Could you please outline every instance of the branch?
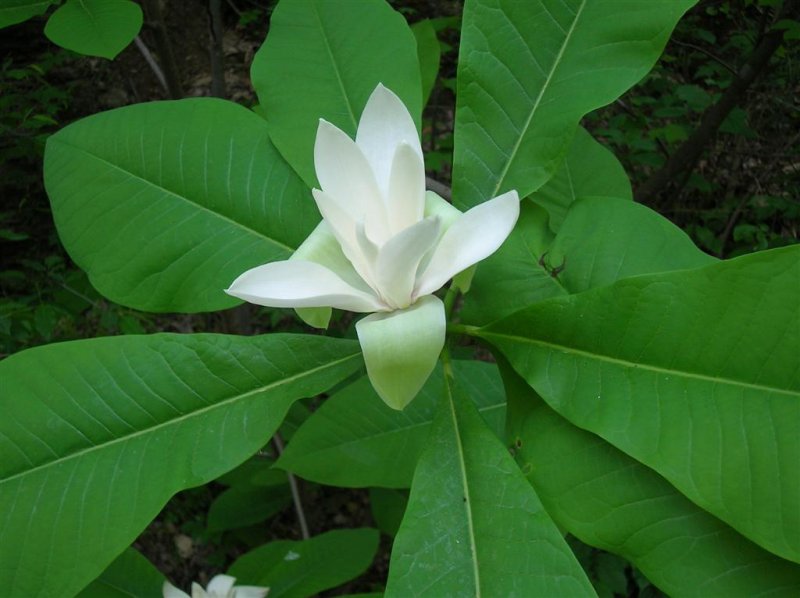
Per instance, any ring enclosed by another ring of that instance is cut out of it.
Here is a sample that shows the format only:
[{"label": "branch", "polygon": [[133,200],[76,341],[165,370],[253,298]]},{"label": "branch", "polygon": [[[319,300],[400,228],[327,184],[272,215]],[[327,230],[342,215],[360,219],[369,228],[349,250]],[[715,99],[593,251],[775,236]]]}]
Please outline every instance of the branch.
[{"label": "branch", "polygon": [[223,31],[221,5],[221,0],[209,0],[208,8],[210,23],[210,32],[211,42],[210,47],[211,69],[211,95],[216,97],[225,98],[225,82],[224,63],[223,40]]},{"label": "branch", "polygon": [[161,9],[160,0],[143,0],[143,5],[147,14],[149,23],[153,29],[155,34],[157,52],[165,77],[169,95],[173,99],[179,99],[183,97],[183,92],[180,80],[179,72],[176,65],[172,48]]},{"label": "branch", "polygon": [[746,63],[736,75],[717,103],[708,108],[704,114],[698,127],[678,148],[661,169],[652,174],[635,192],[637,202],[657,196],[678,173],[693,168],[706,146],[714,136],[722,123],[731,111],[740,101],[749,87],[766,68],[772,56],[783,41],[784,30],[773,29],[765,34]]}]

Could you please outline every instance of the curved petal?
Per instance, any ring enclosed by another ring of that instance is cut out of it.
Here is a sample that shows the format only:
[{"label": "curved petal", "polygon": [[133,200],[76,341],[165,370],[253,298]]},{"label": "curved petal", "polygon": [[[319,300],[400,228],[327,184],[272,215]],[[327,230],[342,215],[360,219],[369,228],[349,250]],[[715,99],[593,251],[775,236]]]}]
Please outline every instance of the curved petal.
[{"label": "curved petal", "polygon": [[216,596],[226,597],[234,586],[236,578],[226,575],[216,575],[209,582],[206,589],[207,593]]},{"label": "curved petal", "polygon": [[318,189],[313,189],[312,194],[323,217],[331,232],[338,241],[341,249],[360,277],[371,286],[371,266],[363,254],[356,236],[356,222],[340,205],[334,197]]},{"label": "curved petal", "polygon": [[421,221],[398,234],[389,241],[379,252],[376,269],[377,281],[382,295],[392,306],[403,309],[409,305],[416,280],[416,276],[421,260],[434,246],[439,236],[440,222],[438,217],[432,217]]},{"label": "curved petal", "polygon": [[387,405],[398,410],[403,409],[417,394],[434,368],[445,341],[446,320],[443,302],[433,295],[424,297],[408,308],[388,313],[378,313],[370,315],[357,322],[356,327],[370,381],[378,394]]},{"label": "curved petal", "polygon": [[361,150],[354,141],[338,128],[324,120],[320,120],[315,143],[314,153],[316,174],[323,191],[332,196],[354,221],[364,220],[371,237],[385,239],[388,235],[388,223],[384,198],[377,184],[371,167]]},{"label": "curved petal", "polygon": [[404,142],[410,145],[422,161],[423,157],[419,136],[414,120],[401,100],[390,90],[380,83],[369,97],[360,119],[356,137],[356,142],[369,162],[375,175],[375,180],[386,198],[387,196],[392,164],[397,146]]},{"label": "curved petal", "polygon": [[425,270],[419,278],[415,292],[417,296],[427,295],[437,290],[456,274],[490,255],[499,248],[513,229],[519,214],[519,199],[516,191],[510,191],[489,201],[472,208],[455,221],[443,236],[435,250]]},{"label": "curved petal", "polygon": [[162,586],[162,590],[163,598],[190,598],[190,596],[186,593],[174,586],[168,581],[165,580]]},{"label": "curved petal", "polygon": [[297,260],[272,262],[247,271],[238,277],[225,292],[254,304],[272,307],[332,307],[357,312],[373,312],[387,309],[374,295],[363,292],[349,285],[332,271],[314,262]]},{"label": "curved petal", "polygon": [[387,209],[389,217],[389,225],[392,233],[396,234],[408,227],[422,220],[425,206],[425,173],[423,161],[408,143],[403,142],[397,148],[392,164],[387,199]]}]

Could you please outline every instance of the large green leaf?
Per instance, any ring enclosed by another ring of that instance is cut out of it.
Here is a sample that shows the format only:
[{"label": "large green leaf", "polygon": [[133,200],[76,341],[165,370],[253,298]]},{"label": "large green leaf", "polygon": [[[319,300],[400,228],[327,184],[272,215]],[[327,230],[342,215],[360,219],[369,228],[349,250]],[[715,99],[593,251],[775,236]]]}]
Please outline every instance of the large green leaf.
[{"label": "large green leaf", "polygon": [[571,204],[580,197],[590,197],[601,198],[610,197],[628,199],[633,198],[630,182],[623,167],[612,153],[597,141],[583,127],[578,127],[567,154],[552,178],[533,195],[532,199],[547,210],[550,217],[549,225],[557,233]]},{"label": "large green leaf", "polygon": [[514,188],[524,197],[539,188],[552,176],[567,151],[580,118],[593,109],[608,104],[641,79],[654,65],[679,17],[697,0],[526,0],[467,0],[464,10],[459,65],[452,196],[459,207],[473,206]]},{"label": "large green leaf", "polygon": [[557,235],[552,239],[542,208],[523,201],[521,216],[514,231],[498,252],[479,266],[462,312],[463,321],[473,324],[486,324],[542,300],[610,284],[622,278],[650,273],[699,267],[714,263],[715,259],[701,252],[686,234],[668,220],[646,207],[624,199],[608,198],[587,198],[573,201]]},{"label": "large green leaf", "polygon": [[560,229],[544,260],[548,268],[557,270],[558,282],[570,293],[577,293],[593,288],[610,284],[620,279],[645,274],[706,266],[715,263],[716,259],[702,252],[682,230],[654,211],[642,205],[623,199],[609,198],[597,199],[578,199],[572,204]]},{"label": "large green leaf", "polygon": [[3,381],[0,427],[0,500],[0,586],[8,596],[70,596],[98,575],[111,560],[129,545],[176,491],[210,481],[244,460],[267,442],[294,400],[324,391],[361,366],[357,343],[315,336],[271,335],[250,338],[218,335],[160,335],[104,338],[45,346],[16,354],[0,362],[0,377]]},{"label": "large green leaf", "polygon": [[566,294],[566,290],[556,277],[551,276],[541,259],[554,238],[547,224],[548,216],[544,209],[530,202],[523,201],[519,218],[514,230],[498,251],[478,265],[469,293],[465,296],[464,305],[460,315],[464,321],[474,325],[484,324],[499,319],[533,303]]},{"label": "large green leaf", "polygon": [[276,541],[257,548],[242,556],[230,567],[229,574],[237,578],[237,583],[270,587],[269,598],[303,598],[316,595],[322,591],[343,584],[364,572],[372,562],[378,547],[379,533],[374,528],[332,530],[304,541]]},{"label": "large green leaf", "polygon": [[686,496],[763,547],[785,558],[800,560],[800,476],[796,476],[800,440],[800,249],[796,246],[750,255],[702,268],[625,279],[608,286],[534,305],[495,323],[478,333],[500,349],[526,381],[558,412],[579,427],[595,432],[629,455],[659,472]]},{"label": "large green leaf", "polygon": [[800,592],[800,566],[770,554],[688,500],[658,474],[616,449],[599,437],[576,427],[550,409],[509,367],[500,364],[509,401],[510,437],[517,461],[530,480],[548,511],[558,524],[588,544],[620,554],[632,562],[656,585],[670,596],[797,596]]},{"label": "large green leaf", "polygon": [[421,85],[415,38],[403,17],[382,0],[363,1],[359,0],[281,0],[272,14],[267,38],[255,57],[251,69],[251,78],[270,126],[270,135],[277,148],[310,186],[317,185],[313,162],[313,146],[319,119],[324,118],[354,137],[358,120],[369,96],[379,83],[383,83],[403,100],[419,126],[421,115]]},{"label": "large green leaf", "polygon": [[46,36],[53,42],[62,47],[82,54],[113,59],[136,37],[142,25],[142,11],[138,4],[129,0],[68,0],[50,16],[44,30]]},{"label": "large green leaf", "polygon": [[[443,377],[441,368],[437,367],[417,397],[402,411],[391,409],[379,398],[365,377],[327,399],[297,432],[276,465],[313,481],[330,485],[353,487],[375,486],[393,488],[409,487],[418,458],[423,449],[440,397]],[[498,435],[502,435],[505,423],[505,399],[499,375],[493,365],[475,361],[454,361],[453,368],[489,426]]]},{"label": "large green leaf", "polygon": [[3,0],[0,10],[0,28],[5,27],[25,21],[32,17],[43,13],[50,5],[54,4],[56,0]]},{"label": "large green leaf", "polygon": [[222,292],[242,271],[266,262],[287,258],[320,219],[308,191],[270,143],[265,121],[241,106],[221,100],[206,98],[135,105],[99,114],[70,125],[47,140],[44,169],[45,184],[51,200],[55,221],[64,246],[79,266],[88,272],[93,285],[111,300],[142,310],[196,312],[230,307],[240,302]]},{"label": "large green leaf", "polygon": [[386,596],[573,596],[594,595],[591,585],[568,546],[504,446],[487,427],[472,403],[452,380],[448,379],[428,441],[415,473],[407,510],[393,546]]},{"label": "large green leaf", "polygon": [[76,598],[150,598],[161,595],[165,577],[149,560],[133,548],[128,548],[108,566],[98,578],[92,582],[78,594]]}]

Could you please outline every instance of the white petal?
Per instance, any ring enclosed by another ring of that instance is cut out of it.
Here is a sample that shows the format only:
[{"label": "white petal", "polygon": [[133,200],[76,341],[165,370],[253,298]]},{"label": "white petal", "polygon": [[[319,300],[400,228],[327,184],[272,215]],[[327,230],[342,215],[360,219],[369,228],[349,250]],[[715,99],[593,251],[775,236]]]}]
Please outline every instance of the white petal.
[{"label": "white petal", "polygon": [[354,221],[364,220],[371,236],[375,239],[388,237],[388,223],[384,198],[379,189],[369,163],[356,143],[338,128],[324,120],[320,120],[316,138],[314,152],[316,173],[323,191],[332,196]]},{"label": "white petal", "polygon": [[248,586],[238,586],[234,588],[234,598],[265,598],[269,592],[270,588],[266,587]]},{"label": "white petal", "polygon": [[193,582],[191,588],[191,598],[210,598],[206,592],[201,585],[196,582]]},{"label": "white petal", "polygon": [[340,241],[334,234],[329,224],[323,219],[289,259],[294,260],[312,261],[328,268],[353,287],[366,292],[371,291],[365,281],[360,277],[350,261],[343,252]]},{"label": "white petal", "polygon": [[339,242],[341,249],[356,271],[365,282],[371,285],[371,266],[363,254],[356,236],[356,221],[344,210],[333,196],[317,189],[313,189],[312,193],[319,209],[330,230]]},{"label": "white petal", "polygon": [[411,146],[403,141],[398,147],[392,164],[389,189],[387,198],[390,230],[395,234],[412,225],[422,220],[425,206],[425,174],[423,161]]},{"label": "white petal", "polygon": [[392,163],[396,149],[402,142],[408,143],[422,160],[423,156],[418,133],[412,117],[403,103],[392,91],[379,84],[370,96],[361,116],[356,137],[356,142],[371,165],[379,187],[387,197]]},{"label": "white petal", "polygon": [[174,586],[168,581],[165,580],[162,586],[162,590],[163,598],[190,598],[190,596],[181,590]]},{"label": "white petal", "polygon": [[437,290],[456,274],[490,255],[499,248],[513,229],[519,214],[519,199],[516,191],[511,191],[473,208],[456,220],[443,236],[425,270],[419,279],[415,292],[417,296],[427,295]]},{"label": "white petal", "polygon": [[438,217],[432,217],[424,220],[406,229],[391,239],[379,252],[376,269],[378,286],[384,298],[393,306],[401,309],[406,307],[410,304],[419,265],[422,259],[435,244],[439,236],[440,222]]},{"label": "white petal", "polygon": [[357,322],[356,327],[370,381],[377,392],[387,405],[395,409],[403,409],[418,393],[434,368],[445,341],[446,320],[443,303],[436,297],[431,295],[422,298],[413,305],[403,310],[372,314]]},{"label": "white petal", "polygon": [[332,307],[357,312],[370,312],[386,309],[374,296],[350,286],[332,271],[314,262],[297,260],[273,262],[248,270],[236,279],[226,293],[258,305],[273,307]]},{"label": "white petal", "polygon": [[208,594],[224,597],[230,592],[234,585],[236,578],[226,575],[215,575],[210,581],[207,586],[206,590]]}]

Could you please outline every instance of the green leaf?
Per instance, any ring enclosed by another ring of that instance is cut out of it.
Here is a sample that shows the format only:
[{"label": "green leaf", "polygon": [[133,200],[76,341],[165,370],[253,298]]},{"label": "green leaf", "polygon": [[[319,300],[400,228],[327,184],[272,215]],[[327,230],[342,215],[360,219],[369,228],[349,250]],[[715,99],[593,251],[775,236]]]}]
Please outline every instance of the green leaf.
[{"label": "green leaf", "polygon": [[[349,487],[364,487],[375,486],[393,488],[409,488],[418,459],[424,447],[441,393],[442,369],[437,367],[417,397],[402,412],[389,408],[379,398],[365,377],[330,397],[322,405],[298,431],[277,463],[278,467],[284,468],[306,479],[325,484]],[[505,400],[500,379],[493,365],[475,361],[454,361],[453,366],[463,386],[468,389],[478,409],[496,435],[502,435],[505,423]]]},{"label": "green leaf", "polygon": [[323,392],[362,366],[357,343],[314,336],[276,335],[253,337],[160,334],[151,336],[123,336],[55,344],[24,351],[0,362],[0,379],[4,380],[0,408],[4,416],[0,422],[0,519],[4,542],[0,543],[0,587],[13,596],[72,595],[98,575],[109,562],[134,540],[175,492],[210,481],[240,463],[266,443],[293,401]]},{"label": "green leaf", "polygon": [[285,509],[291,502],[291,494],[288,483],[276,486],[244,485],[231,487],[220,494],[210,506],[208,514],[207,527],[210,532],[215,532],[236,529],[265,521]]},{"label": "green leaf", "polygon": [[367,2],[359,0],[282,0],[272,14],[267,38],[255,56],[251,69],[252,82],[270,125],[270,135],[276,147],[309,186],[317,186],[313,162],[313,148],[319,119],[323,118],[354,137],[358,120],[369,96],[378,84],[382,83],[400,97],[419,126],[422,106],[420,76],[415,39],[403,17],[382,0]]},{"label": "green leaf", "polygon": [[0,6],[0,29],[8,26],[23,22],[35,16],[43,13],[56,0],[3,0],[2,6]]},{"label": "green leaf", "polygon": [[127,598],[131,597],[146,598],[162,595],[162,587],[165,580],[164,576],[148,559],[132,548],[128,548],[108,566],[102,574],[85,588],[77,594],[77,598]]},{"label": "green leaf", "polygon": [[250,268],[271,261],[288,258],[320,219],[309,191],[270,144],[265,121],[241,106],[217,99],[205,98],[141,104],[101,113],[72,124],[47,140],[44,169],[45,182],[61,240],[75,262],[88,273],[93,285],[110,300],[142,310],[195,312],[228,308],[241,302],[223,292],[238,275]]},{"label": "green leaf", "polygon": [[556,233],[562,223],[571,204],[580,197],[613,197],[627,199],[633,198],[630,182],[624,169],[612,152],[599,143],[582,127],[578,127],[566,157],[550,180],[531,197],[537,204],[545,208],[550,216],[549,226]]},{"label": "green leaf", "polygon": [[385,596],[565,596],[594,595],[591,585],[568,546],[504,446],[487,427],[472,403],[452,380],[448,378],[426,448],[415,472],[408,507],[393,547]]},{"label": "green leaf", "polygon": [[50,16],[44,30],[45,35],[54,43],[64,48],[86,55],[113,59],[135,38],[142,26],[142,11],[137,3],[127,0],[68,0]]},{"label": "green leaf", "polygon": [[800,445],[800,370],[797,366],[800,353],[800,248],[794,246],[746,256],[703,268],[629,278],[609,286],[537,304],[493,324],[478,334],[499,348],[515,368],[550,406],[577,426],[593,432],[663,476],[691,500],[766,549],[785,558],[800,561],[800,479],[795,474]]},{"label": "green leaf", "polygon": [[544,260],[545,265],[554,273],[556,268],[559,283],[570,293],[578,293],[592,288],[610,284],[620,279],[644,274],[701,267],[716,263],[716,259],[702,252],[682,230],[646,206],[622,199],[608,198],[585,198],[572,204],[560,229]]},{"label": "green leaf", "polygon": [[649,0],[568,0],[553,2],[542,0],[467,0],[464,11],[459,64],[453,176],[453,197],[458,208],[470,207],[515,188],[522,198],[539,188],[553,175],[569,147],[581,116],[613,101],[645,75],[656,61],[677,21],[696,0],[672,0],[666,3]]},{"label": "green leaf", "polygon": [[422,89],[422,106],[426,105],[437,78],[441,55],[441,50],[436,31],[430,19],[423,19],[414,24],[411,29],[416,39]]},{"label": "green leaf", "polygon": [[508,395],[510,432],[517,461],[536,490],[547,510],[558,524],[586,543],[624,556],[646,575],[648,579],[670,596],[796,596],[800,590],[800,567],[768,553],[692,503],[660,476],[595,435],[577,428],[549,408],[534,391],[507,366],[501,363],[501,371]]},{"label": "green leaf", "polygon": [[315,595],[324,590],[338,586],[358,576],[369,567],[377,551],[379,534],[374,528],[332,530],[304,541],[276,541],[257,548],[240,557],[230,568],[228,573],[237,578],[237,583],[243,585],[270,586],[269,598],[303,598]]},{"label": "green leaf", "polygon": [[369,493],[369,498],[372,516],[377,526],[382,532],[391,537],[396,535],[402,521],[408,502],[408,496],[406,492],[393,489],[379,488],[370,488]]},{"label": "green leaf", "polygon": [[487,323],[508,315],[533,303],[566,294],[567,290],[539,262],[554,238],[548,226],[548,217],[544,209],[528,201],[523,201],[519,218],[514,230],[498,251],[478,265],[469,293],[465,297],[461,317],[467,323],[478,325]]}]

